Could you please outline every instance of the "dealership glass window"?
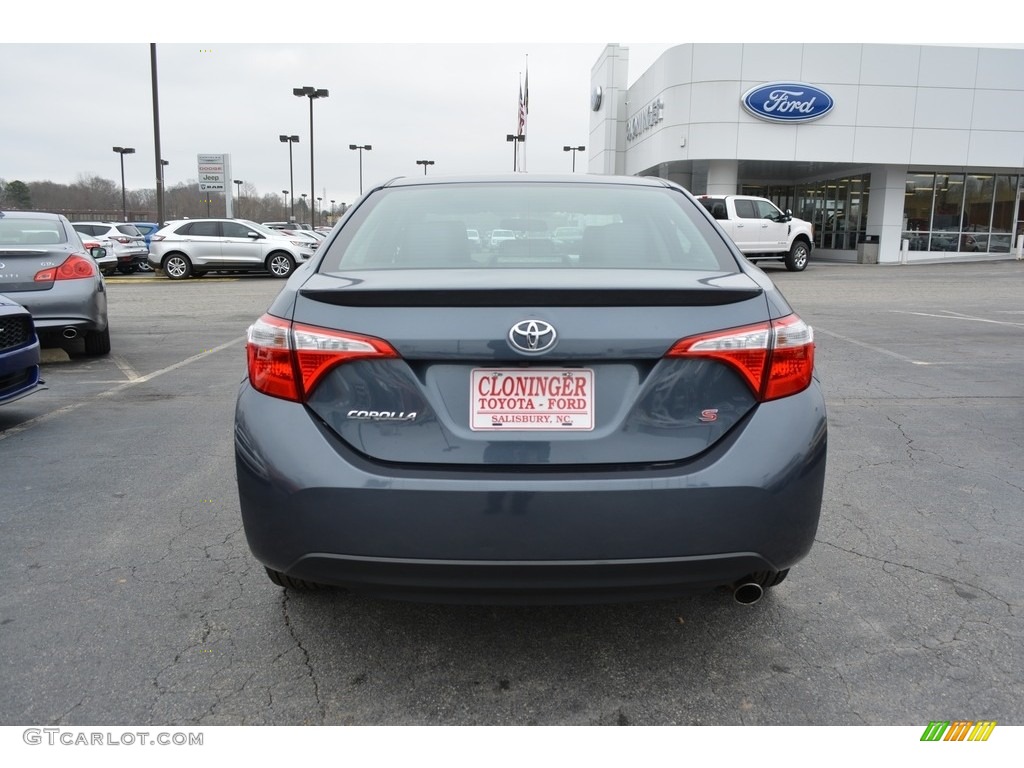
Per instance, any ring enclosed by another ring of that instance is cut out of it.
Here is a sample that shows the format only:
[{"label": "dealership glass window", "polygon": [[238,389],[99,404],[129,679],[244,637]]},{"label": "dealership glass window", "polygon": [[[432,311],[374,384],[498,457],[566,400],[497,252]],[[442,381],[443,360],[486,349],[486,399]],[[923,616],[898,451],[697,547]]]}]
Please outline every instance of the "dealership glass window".
[{"label": "dealership glass window", "polygon": [[908,173],[905,198],[903,238],[909,241],[910,250],[928,251],[983,252],[1005,253],[1010,251],[1013,228],[1017,215],[1019,177],[1009,175],[949,173]]},{"label": "dealership glass window", "polygon": [[928,242],[931,228],[932,212],[934,200],[935,173],[910,173],[907,178],[904,198],[903,239],[909,240],[909,250],[920,251],[928,250]]},{"label": "dealership glass window", "polygon": [[960,244],[961,223],[963,218],[964,174],[936,174],[935,183],[935,194],[929,251],[961,251]]},{"label": "dealership glass window", "polygon": [[1018,187],[1020,180],[1018,176],[998,175],[993,178],[994,197],[993,202],[991,232],[988,244],[988,252],[1009,253],[1012,246],[1014,227],[1016,222],[1018,235],[1024,223],[1018,217],[1015,223],[1015,216],[1018,198]]},{"label": "dealership glass window", "polygon": [[856,248],[856,244],[864,240],[866,233],[867,215],[869,196],[869,176],[859,176],[849,178],[847,210],[848,221],[846,236],[846,249]]},{"label": "dealership glass window", "polygon": [[814,224],[815,232],[815,247],[832,249],[853,250],[864,238],[866,231],[870,174],[844,176],[797,187],[795,215]]}]

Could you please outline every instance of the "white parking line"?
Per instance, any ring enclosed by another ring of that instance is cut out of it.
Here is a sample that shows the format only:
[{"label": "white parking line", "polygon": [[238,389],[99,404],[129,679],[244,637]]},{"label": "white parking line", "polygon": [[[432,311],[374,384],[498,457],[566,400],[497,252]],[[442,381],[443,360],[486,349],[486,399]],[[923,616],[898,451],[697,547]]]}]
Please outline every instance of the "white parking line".
[{"label": "white parking line", "polygon": [[197,354],[159,370],[143,376],[139,376],[110,389],[96,394],[84,400],[64,406],[54,411],[36,417],[4,431],[0,432],[0,441],[27,430],[36,425],[49,421],[62,415],[73,411],[97,399],[115,396],[127,388],[147,382],[244,341],[247,337],[243,336]]},{"label": "white parking line", "polygon": [[813,326],[816,333],[822,333],[858,346],[916,365],[936,365],[944,363],[934,363],[916,360],[892,351],[873,345],[862,342],[840,334],[828,331],[817,326]]},{"label": "white parking line", "polygon": [[995,320],[968,315],[948,310],[942,310],[942,314],[927,313],[896,310],[888,310],[893,313],[905,314],[945,319],[954,319],[1003,325],[1014,327],[1024,327],[1024,323]]},{"label": "white parking line", "polygon": [[125,375],[129,382],[131,382],[141,377],[138,373],[128,362],[116,355],[111,355],[110,357],[115,364]]}]

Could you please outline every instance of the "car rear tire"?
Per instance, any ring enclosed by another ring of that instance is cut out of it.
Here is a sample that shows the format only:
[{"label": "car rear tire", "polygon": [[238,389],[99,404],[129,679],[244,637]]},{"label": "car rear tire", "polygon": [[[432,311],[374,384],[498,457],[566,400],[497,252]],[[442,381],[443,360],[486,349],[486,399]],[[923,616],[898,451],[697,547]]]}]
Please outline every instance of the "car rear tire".
[{"label": "car rear tire", "polygon": [[802,271],[806,268],[809,256],[809,249],[806,243],[801,240],[796,240],[793,244],[788,255],[785,257],[785,265],[789,271]]},{"label": "car rear tire", "polygon": [[109,327],[101,331],[88,331],[84,336],[84,350],[86,355],[91,356],[99,356],[108,354],[111,349],[111,345],[109,331]]},{"label": "car rear tire", "polygon": [[270,255],[267,260],[266,265],[267,269],[275,276],[281,278],[286,278],[291,274],[295,267],[295,263],[291,256],[285,253],[276,252]]},{"label": "car rear tire", "polygon": [[148,262],[141,262],[138,266],[139,271],[144,272],[152,272],[153,270],[151,266],[150,266]]},{"label": "car rear tire", "polygon": [[266,572],[270,580],[275,584],[284,588],[299,591],[310,591],[322,588],[320,584],[290,577],[269,567],[265,567]]},{"label": "car rear tire", "polygon": [[163,270],[168,277],[173,280],[186,279],[192,274],[192,265],[188,257],[181,254],[171,254],[163,261]]}]

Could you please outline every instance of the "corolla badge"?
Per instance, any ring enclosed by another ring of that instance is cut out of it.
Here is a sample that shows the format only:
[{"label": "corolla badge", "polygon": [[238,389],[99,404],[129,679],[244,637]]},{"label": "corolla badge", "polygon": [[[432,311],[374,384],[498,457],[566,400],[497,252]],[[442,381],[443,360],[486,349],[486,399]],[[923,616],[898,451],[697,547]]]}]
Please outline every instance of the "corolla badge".
[{"label": "corolla badge", "polygon": [[774,82],[757,86],[747,91],[742,98],[742,104],[747,111],[757,118],[770,121],[787,123],[804,122],[819,119],[832,110],[835,102],[828,93],[812,85],[796,82]]},{"label": "corolla badge", "polygon": [[546,322],[532,319],[518,322],[509,331],[508,338],[511,345],[520,352],[536,354],[546,352],[554,346],[557,336],[554,326]]}]

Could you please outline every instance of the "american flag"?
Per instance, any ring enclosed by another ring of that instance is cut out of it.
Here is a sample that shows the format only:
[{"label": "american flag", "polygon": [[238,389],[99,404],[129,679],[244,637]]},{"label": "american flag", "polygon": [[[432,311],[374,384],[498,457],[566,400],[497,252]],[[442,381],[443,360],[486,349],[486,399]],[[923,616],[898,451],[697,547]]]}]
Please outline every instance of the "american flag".
[{"label": "american flag", "polygon": [[527,112],[527,104],[524,98],[524,93],[522,85],[520,85],[519,93],[518,114],[517,135],[523,135],[525,131],[526,118]]}]

